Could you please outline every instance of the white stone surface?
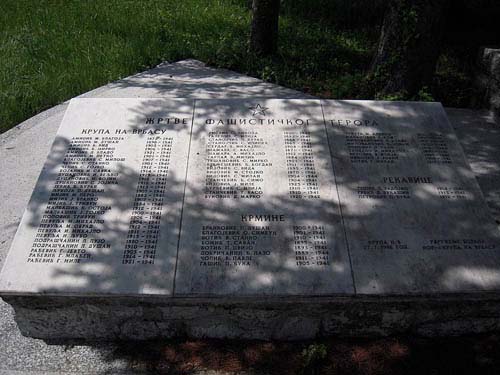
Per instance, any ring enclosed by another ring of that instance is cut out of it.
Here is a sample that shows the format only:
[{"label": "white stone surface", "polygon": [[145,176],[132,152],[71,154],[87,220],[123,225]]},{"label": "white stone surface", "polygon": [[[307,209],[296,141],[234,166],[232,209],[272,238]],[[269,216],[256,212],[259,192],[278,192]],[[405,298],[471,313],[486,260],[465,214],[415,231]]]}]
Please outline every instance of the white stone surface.
[{"label": "white stone surface", "polygon": [[8,293],[82,293],[88,295],[103,293],[116,294],[172,294],[182,199],[192,117],[193,100],[137,99],[73,99],[69,106],[22,220],[1,275],[0,289]]},{"label": "white stone surface", "polygon": [[326,134],[319,100],[248,100],[197,100],[196,105],[187,180],[187,185],[175,291],[175,295],[309,295],[353,293],[352,276],[341,221]]},{"label": "white stone surface", "polygon": [[500,250],[499,232],[484,201],[482,194],[464,157],[462,149],[441,105],[436,103],[337,101],[324,101],[323,105],[332,153],[357,292],[361,294],[417,294],[496,290],[500,287]]},{"label": "white stone surface", "polygon": [[0,291],[11,294],[41,293],[95,295],[256,296],[362,294],[420,294],[499,290],[500,282],[499,233],[441,105],[434,103],[410,103],[281,99],[80,99],[71,102],[20,226],[0,278]]}]

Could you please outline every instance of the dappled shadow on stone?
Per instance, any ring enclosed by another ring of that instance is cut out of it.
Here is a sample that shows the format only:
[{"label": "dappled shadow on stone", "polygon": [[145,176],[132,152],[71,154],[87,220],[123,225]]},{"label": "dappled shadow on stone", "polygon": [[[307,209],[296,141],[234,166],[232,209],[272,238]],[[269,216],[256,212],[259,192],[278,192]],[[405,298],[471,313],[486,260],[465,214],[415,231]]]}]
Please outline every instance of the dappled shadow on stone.
[{"label": "dappled shadow on stone", "polygon": [[[378,102],[377,106],[362,102],[333,102],[330,111],[340,118],[347,115],[351,118],[375,119],[380,123],[389,122],[393,125],[391,134],[410,141],[409,147],[417,148],[416,132],[432,132],[442,134],[446,137],[453,164],[418,164],[418,155],[400,156],[394,167],[379,166],[371,164],[367,167],[359,166],[345,168],[350,156],[332,148],[336,160],[337,180],[340,188],[344,222],[346,226],[355,280],[358,293],[397,294],[411,293],[415,294],[480,290],[497,290],[500,280],[500,273],[497,250],[475,251],[428,251],[419,249],[424,240],[431,238],[459,238],[466,236],[490,241],[498,247],[499,241],[499,232],[493,221],[486,205],[482,204],[482,195],[467,165],[455,135],[448,130],[446,116],[435,103],[408,103]],[[433,185],[420,184],[414,187],[411,200],[386,200],[380,199],[356,200],[356,189],[360,186],[378,184],[382,176],[391,176],[398,175],[430,175],[434,181]],[[409,251],[363,251],[362,240],[373,240],[378,238],[388,240],[405,238],[409,246]],[[433,187],[449,184],[461,185],[472,195],[466,200],[441,200]],[[336,139],[341,140],[338,146],[342,149],[343,128],[330,126],[329,130],[332,147],[336,146]],[[367,132],[384,130],[375,128],[359,130]]]},{"label": "dappled shadow on stone", "polygon": [[490,209],[498,224],[500,224],[500,185],[498,182],[500,179],[500,154],[498,151],[500,148],[500,125],[494,119],[491,113],[487,111],[474,111],[459,109],[453,109],[449,108],[446,111],[455,130],[472,169],[479,184]]},{"label": "dappled shadow on stone", "polygon": [[108,91],[102,94],[107,97],[126,96],[128,91],[133,91],[135,97],[158,97],[167,96],[171,98],[193,98],[197,99],[232,98],[250,97],[255,98],[314,98],[304,93],[262,81],[242,74],[227,70],[207,67],[202,62],[195,60],[185,60],[172,64],[165,63],[147,71],[111,84]]},{"label": "dappled shadow on stone", "polygon": [[[294,199],[283,193],[282,185],[267,189],[262,199],[230,199],[216,198],[207,204],[203,183],[203,176],[186,180],[183,173],[170,173],[167,189],[184,202],[182,234],[178,252],[159,247],[156,272],[145,272],[138,277],[124,267],[116,253],[109,250],[96,250],[91,267],[74,266],[62,268],[54,267],[53,286],[43,291],[62,297],[42,301],[36,320],[25,324],[25,332],[43,325],[56,310],[61,318],[58,322],[52,322],[63,338],[81,337],[114,339],[136,337],[147,339],[169,336],[282,338],[305,338],[331,334],[337,330],[384,334],[395,324],[399,333],[415,327],[413,319],[418,319],[426,332],[433,330],[428,326],[441,317],[420,307],[427,313],[412,311],[411,300],[405,300],[404,319],[395,315],[384,321],[383,310],[389,307],[370,300],[371,305],[364,305],[362,300],[346,299],[358,305],[343,305],[344,301],[334,298],[354,296],[353,283],[362,294],[376,284],[378,295],[399,294],[449,293],[476,290],[496,290],[498,286],[496,258],[455,256],[445,253],[424,256],[416,252],[387,253],[378,252],[379,259],[367,257],[358,246],[342,253],[346,240],[341,221],[339,205],[346,225],[348,240],[363,238],[370,227],[386,223],[395,207],[392,202],[374,199],[371,205],[358,210],[347,201],[339,201],[335,185],[347,191],[355,191],[357,185],[370,182],[367,175],[354,180],[339,172],[346,166],[338,165],[344,154],[336,155],[334,138],[343,136],[330,128],[327,140],[324,126],[315,126],[309,130],[317,168],[332,168],[331,150],[334,155],[335,181],[329,181],[327,188],[336,194],[308,201]],[[290,249],[293,234],[288,227],[282,231],[282,243],[273,243],[271,255],[252,268],[199,268],[199,246],[188,241],[199,235],[199,228],[190,233],[200,221],[227,227],[233,225],[241,213],[263,213],[279,211],[290,215],[296,223],[326,221],[331,227],[332,235],[330,263],[327,268],[297,267],[293,266],[294,254]],[[124,184],[111,185],[102,198],[119,213],[114,221],[104,220],[98,227],[119,253],[127,233],[132,196],[139,177],[139,171],[124,164],[117,167]],[[350,114],[383,120],[389,111],[392,120],[401,121],[403,134],[409,118],[414,118],[418,112],[407,104],[396,110],[393,105],[372,109],[360,103],[346,102]],[[50,189],[48,182],[53,177],[68,140],[58,138],[40,185],[41,197],[33,199],[29,209],[35,225],[40,216],[44,200]],[[408,214],[411,227],[405,219],[388,228],[396,233],[409,232],[411,240],[428,231],[445,229],[439,220],[432,222],[425,217],[413,218]],[[456,201],[446,205],[446,218],[454,218],[449,234],[457,236],[474,228],[475,221],[463,215],[462,207]],[[159,118],[164,112],[165,101],[150,98],[140,107],[134,109],[135,117],[126,124],[136,131],[146,115]],[[201,118],[216,118],[222,113],[232,113],[235,117],[247,115],[249,99],[241,109],[235,109],[231,102],[215,101],[201,107]],[[432,215],[441,207],[434,194],[423,187],[418,187],[412,204],[419,209],[425,208]],[[308,113],[311,109],[311,101],[282,100],[284,113]],[[190,145],[204,145],[206,130],[195,122],[192,129]],[[157,290],[165,289],[166,280],[175,281],[177,287],[154,297],[143,292],[145,286]],[[164,225],[160,234],[166,238],[179,239],[179,233],[175,226]],[[481,332],[472,321],[473,312],[469,311],[459,324]],[[277,180],[286,178],[286,171],[272,170]],[[470,176],[463,164],[456,173],[463,178]],[[487,318],[491,327],[497,326],[489,308]],[[436,168],[435,175],[446,179],[451,176]],[[442,126],[424,115],[423,120],[436,127]],[[450,308],[445,315],[457,319],[457,312]],[[273,109],[272,102],[261,99],[260,104]],[[274,143],[268,153],[283,152]],[[20,304],[17,311],[26,312],[30,307]],[[255,317],[260,318],[261,327],[254,324]],[[361,318],[369,316],[366,328]],[[331,298],[323,300],[311,298],[318,296]],[[454,301],[449,306],[456,307],[461,304]],[[127,291],[118,296],[118,290]],[[452,331],[453,325],[444,328]],[[305,297],[298,300],[291,297]]]},{"label": "dappled shadow on stone", "polygon": [[[135,279],[138,285],[133,286],[125,266],[120,263],[119,254],[127,234],[130,211],[139,175],[138,171],[125,164],[118,164],[117,171],[120,177],[119,184],[109,186],[100,198],[118,214],[114,215],[115,219],[110,221],[103,215],[98,217],[103,223],[96,225],[102,235],[97,237],[106,237],[111,249],[96,250],[90,265],[79,264],[62,268],[54,267],[52,285],[46,292],[66,293],[73,294],[83,290],[92,291],[90,295],[115,294],[124,289],[126,295],[141,294],[145,283],[152,288],[160,290],[165,286],[165,279],[173,279],[173,272],[145,273],[142,279]],[[208,206],[204,198],[203,184],[196,184],[188,179],[185,183],[184,176],[169,172],[168,191],[182,200],[182,191],[186,190],[189,202],[183,211],[183,220],[186,224],[203,220],[223,226],[232,225],[235,219],[234,212],[272,212],[281,211],[289,213],[297,223],[315,222],[320,218],[330,218],[335,224],[336,239],[332,245],[344,244],[339,215],[335,208],[335,202],[322,199],[305,202],[269,192],[264,199],[215,200]],[[290,257],[288,244],[294,233],[281,233],[288,241],[284,247],[275,249],[274,258],[260,264],[257,274],[247,275],[244,269],[225,281],[229,284],[234,284],[239,278],[248,277],[247,290],[241,291],[242,295],[252,295],[271,294],[277,283],[281,283],[285,288],[277,294],[304,294],[294,285],[303,278],[313,277],[319,270],[286,267],[286,259]],[[55,180],[57,167],[64,156],[63,150],[68,146],[68,140],[59,138],[55,142],[54,150],[36,190],[40,192],[32,201],[29,209],[32,226],[40,221],[41,209],[49,193],[50,181]],[[330,168],[330,157],[323,127],[317,126],[311,134],[311,140],[317,154],[317,163],[323,168]],[[130,129],[137,130],[139,123],[143,123],[145,113],[153,118],[164,114],[164,101],[152,99],[146,102],[143,108],[137,108],[137,118],[131,121]],[[351,280],[349,265],[337,258],[342,254],[336,250],[331,254],[332,266],[330,273],[344,273],[346,279]],[[175,257],[164,258],[159,254],[154,270],[172,270],[175,266]],[[205,116],[214,116],[229,110],[231,106],[222,101],[206,108]],[[312,295],[325,293],[320,291],[326,287],[319,278],[310,285],[302,285]],[[310,104],[291,101],[288,105],[285,100],[284,105],[287,111],[306,111]],[[177,238],[176,227],[172,225],[163,225],[161,232],[162,238]],[[205,136],[203,127],[195,127],[192,132],[192,143]],[[258,282],[260,275],[269,275],[262,279],[276,279],[268,286]],[[194,248],[179,248],[180,254],[198,251]],[[73,210],[78,211],[82,208],[73,202]],[[151,129],[158,129],[162,125],[152,125]],[[210,277],[211,270],[207,270],[207,277]],[[87,155],[88,159],[93,160],[92,155]],[[207,290],[201,294],[212,294]],[[191,268],[188,263],[183,267]],[[75,175],[81,173],[75,169]],[[159,252],[166,251],[162,247]],[[163,266],[161,262],[169,262]]]}]

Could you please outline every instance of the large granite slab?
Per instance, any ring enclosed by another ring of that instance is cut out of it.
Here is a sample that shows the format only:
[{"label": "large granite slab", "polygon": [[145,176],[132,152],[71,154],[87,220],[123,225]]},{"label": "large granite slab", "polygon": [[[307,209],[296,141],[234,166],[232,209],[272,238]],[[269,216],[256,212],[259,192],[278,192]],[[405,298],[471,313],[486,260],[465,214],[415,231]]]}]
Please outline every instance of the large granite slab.
[{"label": "large granite slab", "polygon": [[499,231],[485,203],[480,189],[466,161],[461,147],[441,105],[437,103],[427,103],[352,101],[322,101],[329,136],[344,221],[352,262],[357,292],[361,294],[380,294],[437,293],[498,290],[500,283]]},{"label": "large granite slab", "polygon": [[319,101],[315,100],[197,100],[195,111],[180,245],[175,295],[313,295],[353,293],[352,277],[338,203],[327,139]]},{"label": "large granite slab", "polygon": [[137,99],[73,99],[67,110],[3,268],[0,287],[3,293],[110,294],[172,294],[183,191],[192,116],[193,100]]},{"label": "large granite slab", "polygon": [[1,275],[0,288],[3,293],[38,293],[95,295],[228,296],[298,296],[372,294],[424,294],[498,290],[500,282],[499,234],[444,111],[438,103],[403,103],[293,99],[177,100],[155,99],[76,99],[71,102],[18,231]]},{"label": "large granite slab", "polygon": [[[24,334],[40,338],[143,339],[178,336],[294,339],[336,334],[382,334],[412,330],[430,332],[481,332],[500,328],[497,314],[499,302],[499,233],[441,105],[434,103],[404,103],[268,99],[221,99],[76,99],[70,104],[0,275],[0,295],[15,308],[18,325]],[[413,312],[418,302],[419,314]]]}]

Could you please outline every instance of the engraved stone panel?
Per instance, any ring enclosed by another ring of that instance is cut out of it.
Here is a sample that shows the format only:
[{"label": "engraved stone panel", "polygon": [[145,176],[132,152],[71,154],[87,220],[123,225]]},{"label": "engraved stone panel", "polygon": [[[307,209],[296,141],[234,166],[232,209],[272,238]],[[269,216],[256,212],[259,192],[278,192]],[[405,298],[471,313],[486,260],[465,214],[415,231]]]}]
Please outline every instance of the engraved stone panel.
[{"label": "engraved stone panel", "polygon": [[72,295],[136,295],[153,294],[187,296],[305,296],[347,294],[418,294],[499,290],[500,284],[500,235],[440,103],[414,103],[261,99],[235,100],[107,99],[73,99],[67,111],[0,276],[1,294],[50,293]]},{"label": "engraved stone panel", "polygon": [[193,126],[175,289],[175,295],[315,295],[353,292],[351,271],[341,221],[326,134],[319,101],[313,100],[196,100]]},{"label": "engraved stone panel", "polygon": [[498,289],[500,285],[500,260],[498,230],[483,199],[482,194],[466,161],[460,145],[441,105],[437,103],[338,101],[322,101],[342,210],[353,267],[354,278],[357,292],[362,294],[455,292]]},{"label": "engraved stone panel", "polygon": [[172,294],[183,190],[192,117],[193,100],[135,99],[73,99],[68,108],[13,243],[1,276],[0,289],[7,293],[110,294]]}]

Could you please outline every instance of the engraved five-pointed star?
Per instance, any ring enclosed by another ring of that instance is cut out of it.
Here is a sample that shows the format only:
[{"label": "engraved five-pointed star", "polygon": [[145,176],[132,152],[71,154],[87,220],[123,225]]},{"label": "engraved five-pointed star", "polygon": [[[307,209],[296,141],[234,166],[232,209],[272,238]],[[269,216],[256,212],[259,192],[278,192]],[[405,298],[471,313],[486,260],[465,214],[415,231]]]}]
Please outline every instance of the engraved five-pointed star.
[{"label": "engraved five-pointed star", "polygon": [[252,115],[254,116],[257,115],[261,115],[265,116],[266,115],[265,111],[269,108],[265,107],[263,107],[259,104],[256,105],[256,106],[248,108],[253,111]]}]

